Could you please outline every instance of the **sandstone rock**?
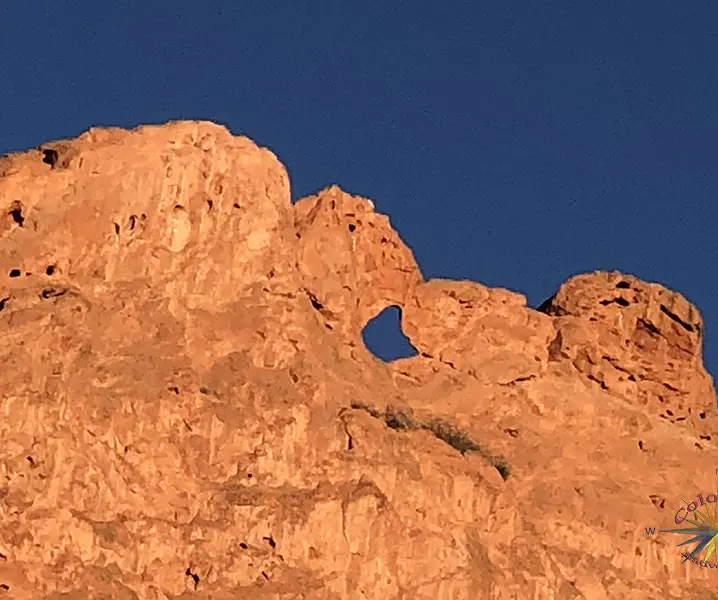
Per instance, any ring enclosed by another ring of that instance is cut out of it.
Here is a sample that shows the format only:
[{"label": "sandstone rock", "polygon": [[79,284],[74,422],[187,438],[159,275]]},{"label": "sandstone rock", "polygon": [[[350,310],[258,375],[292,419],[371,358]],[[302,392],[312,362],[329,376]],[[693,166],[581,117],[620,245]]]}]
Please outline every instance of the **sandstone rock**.
[{"label": "sandstone rock", "polygon": [[[522,295],[465,281],[424,280],[411,252],[370,201],[331,187],[291,205],[287,172],[271,152],[210,122],[178,122],[135,129],[93,129],[79,137],[0,159],[0,449],[0,597],[24,599],[325,599],[704,598],[711,580],[709,570],[681,562],[677,535],[646,535],[645,527],[669,528],[682,501],[715,491],[715,391],[701,361],[702,323],[697,309],[676,292],[614,272],[573,277],[539,310],[530,309]],[[420,355],[385,365],[362,345],[361,328],[388,305],[402,308],[402,326]]]},{"label": "sandstone rock", "polygon": [[387,216],[375,212],[371,201],[346,194],[337,186],[332,186],[313,197],[301,199],[294,205],[296,236],[299,240],[297,267],[313,305],[322,315],[331,329],[335,329],[344,339],[356,341],[367,322],[389,306],[404,304],[408,296],[423,278],[410,251],[391,227]]},{"label": "sandstone rock", "polygon": [[504,383],[530,379],[545,371],[548,360],[548,343],[555,334],[551,319],[525,306],[525,296],[505,290],[488,288],[477,283],[434,280],[416,287],[408,305],[404,306],[402,325],[408,337],[425,358],[433,358],[456,370],[468,373],[476,378]]},{"label": "sandstone rock", "polygon": [[556,295],[545,302],[539,310],[555,317],[557,334],[550,347],[552,360],[571,360],[576,369],[602,388],[636,400],[650,409],[661,411],[673,409],[672,421],[709,405],[706,401],[716,397],[712,379],[705,371],[702,361],[703,321],[696,308],[680,295],[659,285],[642,282],[634,277],[617,273],[598,272],[574,277],[564,284]]}]

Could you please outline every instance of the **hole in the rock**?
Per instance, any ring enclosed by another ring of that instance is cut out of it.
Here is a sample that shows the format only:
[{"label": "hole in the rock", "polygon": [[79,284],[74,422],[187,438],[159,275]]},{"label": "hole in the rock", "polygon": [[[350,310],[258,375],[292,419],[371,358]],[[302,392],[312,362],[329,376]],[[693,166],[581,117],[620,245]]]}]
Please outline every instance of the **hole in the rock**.
[{"label": "hole in the rock", "polygon": [[312,293],[308,292],[308,296],[312,305],[313,308],[318,311],[323,309],[324,307],[323,305]]},{"label": "hole in the rock", "polygon": [[6,297],[4,298],[0,298],[0,311],[4,310],[6,304],[10,298],[11,297]]},{"label": "hole in the rock", "polygon": [[356,228],[357,227],[353,224],[350,224],[349,223],[348,228],[350,232],[354,232]]},{"label": "hole in the rock", "polygon": [[9,273],[9,277],[13,278],[18,277],[21,275],[21,271],[18,269],[12,269]]},{"label": "hole in the rock", "polygon": [[609,300],[604,300],[600,301],[600,305],[607,306],[614,303],[620,305],[618,306],[627,307],[630,305],[630,302],[621,297],[619,297]]},{"label": "hole in the rock", "polygon": [[194,586],[196,590],[198,584],[200,580],[199,576],[191,571],[191,568],[188,567],[186,571],[186,575],[191,577],[194,583]]},{"label": "hole in the rock", "polygon": [[630,289],[630,285],[629,283],[625,281],[620,281],[622,282],[617,283],[615,287],[618,289]]},{"label": "hole in the rock", "polygon": [[45,271],[46,275],[51,276],[55,273],[56,268],[55,265],[48,265]]},{"label": "hole in the rock", "polygon": [[51,166],[55,165],[58,159],[58,152],[53,149],[42,149],[43,157],[42,162]]},{"label": "hole in the rock", "polygon": [[22,204],[18,201],[14,201],[8,213],[16,224],[22,227],[25,219],[22,214]]},{"label": "hole in the rock", "polygon": [[211,200],[207,200],[206,202],[209,210],[211,210],[213,207],[213,201]]},{"label": "hole in the rock", "polygon": [[378,315],[369,321],[362,332],[362,337],[366,346],[376,357],[385,362],[416,356],[418,352],[401,330],[400,323],[401,312],[398,306],[392,306],[385,309]]}]

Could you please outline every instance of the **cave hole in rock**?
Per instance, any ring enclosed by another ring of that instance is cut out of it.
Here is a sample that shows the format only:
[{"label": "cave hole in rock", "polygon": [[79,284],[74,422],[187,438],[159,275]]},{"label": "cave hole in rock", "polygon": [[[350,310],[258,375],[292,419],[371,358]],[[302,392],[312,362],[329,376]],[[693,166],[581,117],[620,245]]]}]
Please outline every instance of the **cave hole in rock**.
[{"label": "cave hole in rock", "polygon": [[58,152],[53,149],[43,149],[42,151],[43,157],[42,162],[51,166],[54,167],[57,162],[58,158]]},{"label": "cave hole in rock", "polygon": [[391,362],[398,359],[416,356],[418,352],[403,333],[400,326],[401,310],[398,306],[389,306],[378,315],[369,321],[362,331],[362,336],[364,343],[371,353],[384,362]]},{"label": "cave hole in rock", "polygon": [[25,218],[22,214],[22,204],[18,201],[14,201],[12,204],[8,213],[12,219],[18,226],[23,227],[23,225]]}]

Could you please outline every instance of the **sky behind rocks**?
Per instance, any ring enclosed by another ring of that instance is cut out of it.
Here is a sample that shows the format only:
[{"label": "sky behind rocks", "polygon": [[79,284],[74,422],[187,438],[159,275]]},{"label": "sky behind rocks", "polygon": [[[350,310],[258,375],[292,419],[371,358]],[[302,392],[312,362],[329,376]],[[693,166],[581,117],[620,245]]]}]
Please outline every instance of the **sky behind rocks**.
[{"label": "sky behind rocks", "polygon": [[[490,1],[437,3],[422,1],[307,2],[154,0],[147,3],[23,0],[0,7],[0,153],[29,148],[51,139],[74,137],[92,125],[132,126],[175,119],[210,119],[271,148],[289,169],[295,200],[336,182],[348,192],[371,198],[413,250],[425,277],[466,279],[523,292],[536,307],[572,275],[598,269],[617,269],[680,291],[700,308],[707,323],[706,367],[718,374],[718,276],[716,135],[718,131],[718,4],[707,0],[611,2]],[[402,354],[402,345],[389,319],[380,318],[369,327],[368,344],[384,359]]]}]

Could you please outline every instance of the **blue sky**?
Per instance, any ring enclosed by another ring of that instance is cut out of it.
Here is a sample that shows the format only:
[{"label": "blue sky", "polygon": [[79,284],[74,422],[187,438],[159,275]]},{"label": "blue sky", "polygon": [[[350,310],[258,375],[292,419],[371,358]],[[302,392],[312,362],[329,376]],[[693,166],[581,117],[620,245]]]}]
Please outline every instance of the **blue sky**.
[{"label": "blue sky", "polygon": [[[182,118],[212,119],[271,148],[288,167],[296,199],[333,183],[374,200],[411,247],[426,277],[466,278],[523,292],[536,307],[572,274],[599,269],[616,269],[678,289],[699,307],[706,320],[706,365],[718,373],[718,277],[716,136],[718,132],[718,4],[707,0],[608,2],[499,0],[460,2],[367,0],[360,2],[185,1],[113,2],[23,0],[0,7],[0,153],[37,146],[45,140],[74,136],[95,125],[131,126]],[[383,318],[367,337],[372,348],[385,358],[401,354],[401,346]]]}]

